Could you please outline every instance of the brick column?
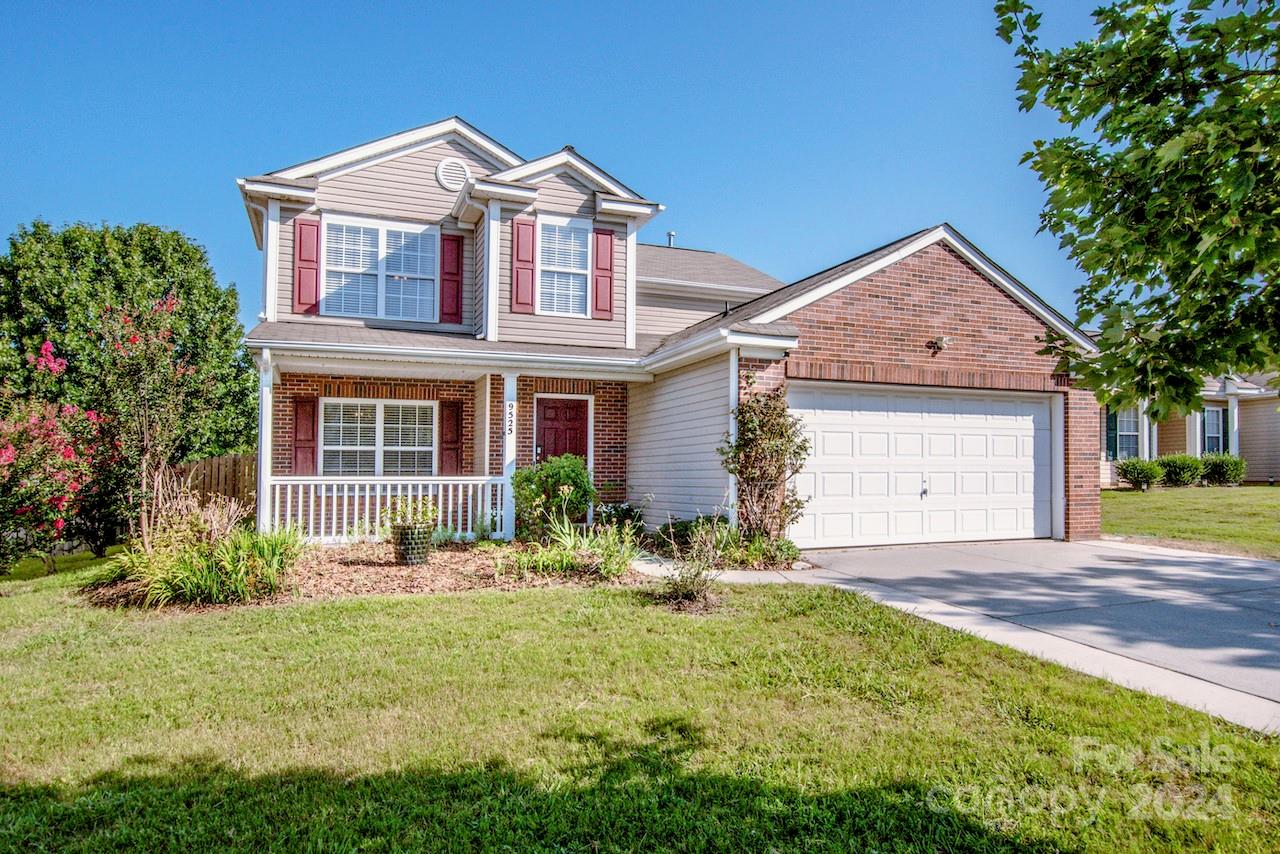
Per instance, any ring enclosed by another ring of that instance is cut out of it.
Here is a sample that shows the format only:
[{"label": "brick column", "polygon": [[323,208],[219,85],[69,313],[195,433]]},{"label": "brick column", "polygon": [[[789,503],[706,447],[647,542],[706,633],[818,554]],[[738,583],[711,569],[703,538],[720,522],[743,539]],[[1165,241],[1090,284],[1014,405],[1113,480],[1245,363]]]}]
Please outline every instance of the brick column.
[{"label": "brick column", "polygon": [[1071,388],[1066,392],[1065,411],[1065,538],[1069,540],[1097,539],[1101,534],[1100,519],[1100,408],[1092,393],[1083,389]]}]

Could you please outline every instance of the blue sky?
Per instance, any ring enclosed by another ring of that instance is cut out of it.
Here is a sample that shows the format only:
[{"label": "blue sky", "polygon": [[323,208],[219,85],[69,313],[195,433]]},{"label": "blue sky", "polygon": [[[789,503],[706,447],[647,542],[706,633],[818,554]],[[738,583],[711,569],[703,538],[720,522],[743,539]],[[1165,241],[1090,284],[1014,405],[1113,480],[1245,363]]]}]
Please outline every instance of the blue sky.
[{"label": "blue sky", "polygon": [[[449,115],[461,115],[527,158],[569,144],[666,209],[641,235],[658,243],[671,228],[682,246],[721,249],[790,282],[929,224],[946,220],[1071,317],[1077,272],[1049,235],[1036,235],[1043,191],[1020,157],[1032,140],[1059,132],[1052,116],[1017,112],[1013,49],[996,39],[990,4],[922,0],[908,4],[848,2],[798,11],[753,4],[526,4],[518,14],[490,4],[233,4],[184,9],[170,4],[7,7],[0,77],[0,225],[6,235],[27,221],[150,222],[182,230],[207,248],[220,282],[238,284],[246,327],[261,309],[261,266],[233,179],[268,171]],[[1050,44],[1088,34],[1090,2],[1053,2],[1044,31]]]}]

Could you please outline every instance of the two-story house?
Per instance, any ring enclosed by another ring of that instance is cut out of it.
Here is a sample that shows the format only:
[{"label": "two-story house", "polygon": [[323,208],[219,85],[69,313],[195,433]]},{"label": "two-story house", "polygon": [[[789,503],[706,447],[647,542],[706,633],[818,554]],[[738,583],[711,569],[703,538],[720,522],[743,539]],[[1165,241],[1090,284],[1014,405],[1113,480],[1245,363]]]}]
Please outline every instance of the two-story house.
[{"label": "two-story house", "polygon": [[792,407],[806,422],[814,450],[799,487],[812,500],[792,535],[802,547],[1018,537],[1089,537],[1098,534],[1099,407],[1037,352],[1046,326],[1090,346],[1089,339],[947,225],[925,229],[788,286],[723,254],[640,243],[637,233],[664,209],[570,147],[528,160],[456,117],[238,182],[263,260],[264,318],[246,337],[260,368],[259,525],[298,525],[314,538],[333,540],[374,529],[393,496],[434,497],[445,521],[463,533],[513,533],[511,478],[517,467],[567,451],[585,456],[603,500],[645,501],[649,523],[732,509],[735,486],[716,455],[750,372],[761,389],[786,380]]}]

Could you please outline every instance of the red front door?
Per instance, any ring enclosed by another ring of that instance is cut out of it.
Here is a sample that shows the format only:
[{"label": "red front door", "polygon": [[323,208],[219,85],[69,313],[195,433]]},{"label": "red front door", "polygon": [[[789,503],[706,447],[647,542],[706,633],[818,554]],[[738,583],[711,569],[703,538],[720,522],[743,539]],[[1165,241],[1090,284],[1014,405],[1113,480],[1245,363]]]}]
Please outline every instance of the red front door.
[{"label": "red front door", "polygon": [[538,398],[536,416],[535,459],[540,462],[548,457],[571,453],[587,459],[588,447],[588,401],[583,399],[555,398]]}]

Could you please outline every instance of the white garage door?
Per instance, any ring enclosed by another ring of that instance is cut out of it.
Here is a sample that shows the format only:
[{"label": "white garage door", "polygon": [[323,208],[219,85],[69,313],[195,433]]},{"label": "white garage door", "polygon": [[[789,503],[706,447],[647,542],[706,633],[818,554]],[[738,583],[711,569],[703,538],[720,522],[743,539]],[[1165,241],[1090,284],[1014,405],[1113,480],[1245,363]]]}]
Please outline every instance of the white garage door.
[{"label": "white garage door", "polygon": [[801,548],[1040,537],[1051,536],[1051,453],[1050,406],[1048,397],[958,393],[952,390],[900,391],[877,386],[797,384],[789,390],[789,406],[803,421],[812,446],[811,457],[796,483],[800,494],[810,500],[790,536]]}]

